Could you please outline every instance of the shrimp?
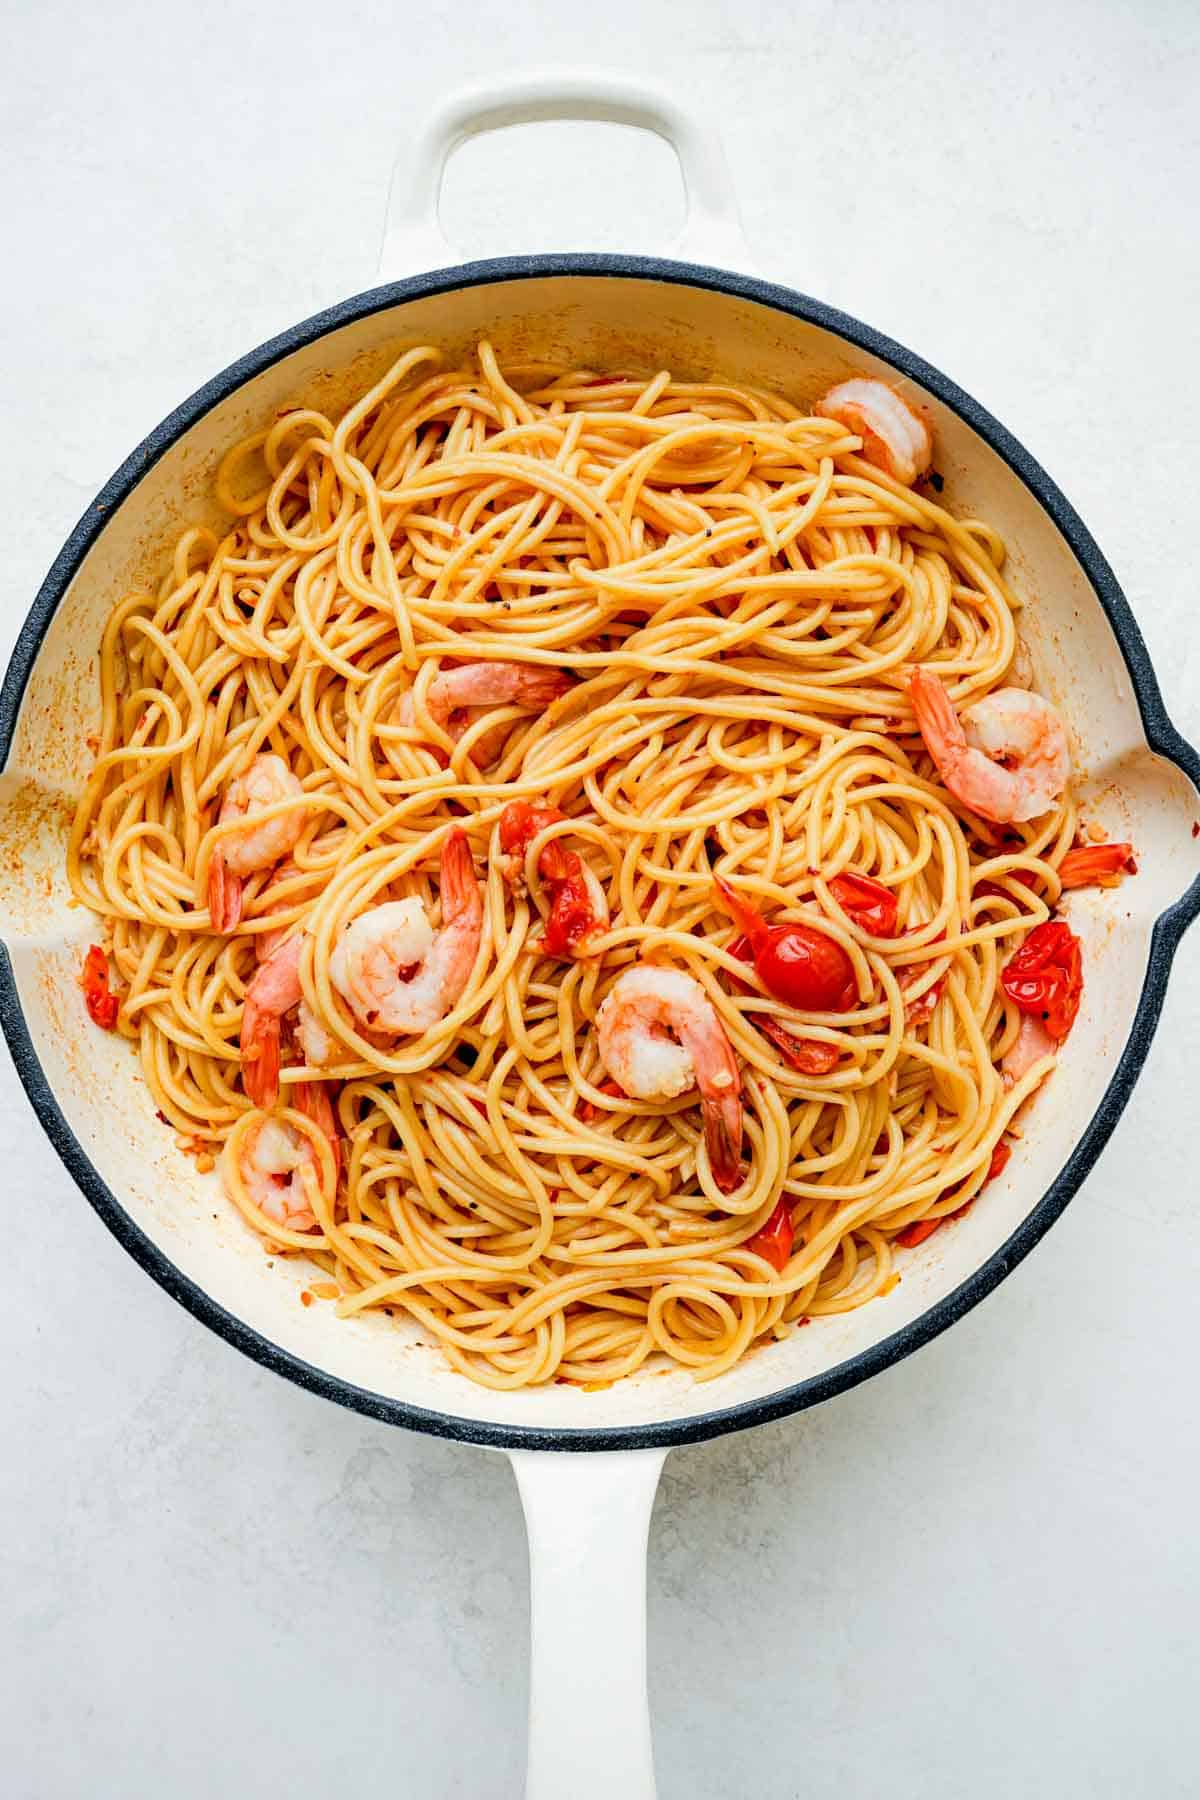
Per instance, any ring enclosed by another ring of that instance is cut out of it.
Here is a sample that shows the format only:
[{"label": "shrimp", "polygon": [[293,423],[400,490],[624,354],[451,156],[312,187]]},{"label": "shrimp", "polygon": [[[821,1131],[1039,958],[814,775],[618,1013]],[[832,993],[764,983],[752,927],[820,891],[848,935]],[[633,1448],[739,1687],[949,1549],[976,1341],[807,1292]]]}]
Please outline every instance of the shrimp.
[{"label": "shrimp", "polygon": [[340,936],[330,963],[331,980],[359,1021],[372,1029],[393,1033],[422,1033],[438,1023],[458,1001],[470,980],[482,934],[483,913],[482,896],[465,834],[457,827],[445,838],[440,867],[442,925],[435,934],[421,901],[414,896],[376,906],[353,921]]},{"label": "shrimp", "polygon": [[[426,710],[430,718],[456,741],[469,729],[474,710],[513,703],[540,712],[571,690],[572,679],[562,671],[531,665],[486,661],[461,665],[438,673],[431,681],[426,692]],[[397,722],[408,727],[417,724],[411,689],[401,696],[396,715]]]},{"label": "shrimp", "polygon": [[714,1178],[724,1193],[736,1188],[740,1180],[739,1161],[742,1138],[741,1080],[736,1060],[721,1020],[700,982],[682,971],[642,964],[619,975],[597,1015],[599,1053],[606,1069],[627,1095],[646,1100],[675,1098],[695,1085],[700,1093],[706,1144]]},{"label": "shrimp", "polygon": [[995,690],[957,715],[939,679],[917,666],[910,676],[909,691],[921,736],[948,790],[965,806],[998,825],[1026,821],[1045,813],[1063,791],[1070,776],[1070,756],[1065,728],[1056,709],[1040,695],[1011,687]]},{"label": "shrimp", "polygon": [[834,386],[815,404],[815,414],[836,420],[863,438],[862,457],[902,484],[910,487],[931,465],[933,450],[932,433],[924,417],[892,387],[876,378],[856,377]]},{"label": "shrimp", "polygon": [[1055,1057],[1060,1045],[1046,1030],[1040,1019],[1031,1014],[1023,1014],[1017,1039],[1002,1059],[1001,1066],[1005,1087],[1013,1087],[1036,1064],[1046,1058]]},{"label": "shrimp", "polygon": [[298,1008],[297,1036],[306,1064],[319,1068],[333,1060],[339,1048],[336,1041],[304,999],[299,972],[304,933],[296,931],[287,936],[260,965],[247,991],[243,1012],[240,1043],[244,1090],[254,1105],[268,1109],[276,1103],[279,1091],[281,1020],[294,1008]]},{"label": "shrimp", "polygon": [[223,825],[236,818],[246,818],[245,826],[222,837],[213,849],[208,868],[208,902],[213,929],[222,933],[235,930],[241,919],[243,877],[272,865],[289,855],[303,831],[303,814],[297,809],[255,824],[254,817],[268,807],[302,795],[302,785],[281,757],[271,754],[256,756],[248,771],[232,780],[224,795],[218,822]]},{"label": "shrimp", "polygon": [[[305,1174],[318,1186],[321,1178],[320,1161],[312,1143],[304,1133],[285,1120],[266,1117],[249,1129],[239,1142],[237,1171],[247,1195],[261,1212],[287,1230],[302,1232],[316,1230],[318,1222],[310,1203]],[[294,1104],[330,1139],[336,1170],[340,1158],[332,1105],[320,1084],[297,1084]],[[225,1167],[227,1192],[231,1190],[228,1162]]]},{"label": "shrimp", "polygon": [[284,1015],[302,1002],[302,990],[299,971],[304,934],[296,932],[287,937],[258,968],[248,988],[244,1002],[240,1041],[243,1087],[253,1105],[267,1110],[275,1104],[279,1090],[281,1021]]},{"label": "shrimp", "polygon": [[[261,963],[267,961],[296,928],[292,922],[267,931],[257,933],[254,940],[256,959]],[[273,888],[298,878],[304,873],[289,856],[275,870],[263,893],[264,900]]]}]

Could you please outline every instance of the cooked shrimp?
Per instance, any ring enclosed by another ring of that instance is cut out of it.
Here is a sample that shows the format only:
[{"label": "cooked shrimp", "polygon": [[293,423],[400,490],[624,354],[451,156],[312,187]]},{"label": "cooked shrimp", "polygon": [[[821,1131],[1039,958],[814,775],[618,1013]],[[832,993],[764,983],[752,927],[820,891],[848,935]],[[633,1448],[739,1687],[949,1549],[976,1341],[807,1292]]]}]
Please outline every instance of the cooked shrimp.
[{"label": "cooked shrimp", "polygon": [[301,1232],[313,1230],[317,1223],[304,1177],[306,1171],[314,1184],[320,1181],[318,1156],[307,1136],[285,1121],[267,1117],[248,1131],[239,1143],[237,1167],[246,1194],[262,1213],[287,1229]]},{"label": "cooked shrimp", "polygon": [[675,1098],[695,1085],[700,1093],[708,1155],[715,1180],[722,1191],[732,1191],[740,1182],[739,1160],[742,1137],[741,1081],[736,1060],[720,1018],[700,983],[682,971],[641,964],[620,974],[597,1013],[599,1054],[609,1074],[627,1094],[644,1100]]},{"label": "cooked shrimp", "polygon": [[816,414],[836,420],[863,438],[862,457],[904,485],[911,486],[931,465],[933,449],[932,433],[924,417],[890,385],[875,378],[856,377],[834,386],[815,405]]},{"label": "cooked shrimp", "polygon": [[306,1081],[294,1084],[288,1097],[294,1108],[309,1118],[328,1140],[333,1156],[335,1177],[340,1167],[340,1141],[333,1103],[327,1083]]},{"label": "cooked shrimp", "polygon": [[911,674],[909,691],[920,733],[946,787],[965,806],[994,823],[1005,824],[1033,819],[1049,810],[1070,779],[1070,757],[1065,728],[1056,709],[1040,695],[1009,687],[997,690],[956,714],[940,680],[919,666]]},{"label": "cooked shrimp", "polygon": [[448,1013],[464,992],[473,968],[482,932],[483,900],[465,834],[457,828],[446,837],[439,869],[443,924],[435,934],[419,898],[415,896],[377,906],[353,921],[342,934],[330,960],[332,982],[361,1023],[375,1030],[394,1033],[418,1033],[428,1030]]},{"label": "cooked shrimp", "polygon": [[1036,1064],[1046,1058],[1055,1057],[1060,1045],[1045,1029],[1040,1019],[1032,1014],[1023,1014],[1018,1035],[1013,1045],[1004,1055],[1001,1065],[1005,1086],[1012,1087]]},{"label": "cooked shrimp", "polygon": [[279,1085],[281,1024],[285,1015],[297,1008],[296,1035],[307,1065],[319,1068],[335,1059],[339,1044],[304,999],[299,973],[303,933],[293,930],[259,966],[247,992],[243,1013],[240,1042],[244,1090],[254,1105],[268,1110],[277,1102]]},{"label": "cooked shrimp", "polygon": [[304,934],[295,931],[259,966],[247,991],[243,1009],[240,1041],[243,1087],[253,1105],[266,1109],[272,1108],[278,1098],[279,1086],[281,1022],[284,1016],[300,1003],[302,996],[299,969]]},{"label": "cooked shrimp", "polygon": [[[274,929],[256,934],[254,942],[256,958],[260,963],[267,961],[291,933],[295,930],[295,926],[290,923]],[[290,857],[278,865],[263,896],[276,886],[301,875],[301,871]]]},{"label": "cooked shrimp", "polygon": [[[437,673],[426,690],[425,706],[429,717],[456,741],[468,730],[475,710],[510,704],[541,711],[570,690],[572,679],[562,671],[530,665],[486,661],[462,665]],[[395,715],[398,723],[411,726],[417,722],[411,689],[402,695]]]},{"label": "cooked shrimp", "polygon": [[220,825],[244,817],[246,824],[222,837],[212,851],[208,871],[208,903],[214,931],[234,931],[241,918],[242,878],[258,870],[268,868],[290,854],[303,831],[304,817],[298,809],[255,823],[256,816],[269,807],[303,794],[303,787],[278,754],[257,755],[248,770],[228,784],[219,814]]}]

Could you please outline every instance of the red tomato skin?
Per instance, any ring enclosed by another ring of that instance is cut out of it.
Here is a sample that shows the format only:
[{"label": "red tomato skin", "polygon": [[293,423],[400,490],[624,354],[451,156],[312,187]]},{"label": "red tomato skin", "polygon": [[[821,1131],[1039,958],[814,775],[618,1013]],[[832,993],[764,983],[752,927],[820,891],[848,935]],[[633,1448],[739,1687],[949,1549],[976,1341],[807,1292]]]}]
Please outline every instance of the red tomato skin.
[{"label": "red tomato skin", "polygon": [[1083,989],[1081,943],[1063,921],[1052,919],[1035,927],[1001,972],[1000,981],[1004,993],[1023,1011],[1039,1018],[1050,1036],[1060,1043],[1069,1033],[1077,1017]]},{"label": "red tomato skin", "polygon": [[[778,1020],[769,1016],[755,1015],[752,1021],[757,1029],[772,1042],[782,1058],[794,1071],[815,1077],[829,1073],[837,1066],[841,1056],[838,1049],[822,1040],[797,1037]],[[741,935],[727,946],[728,952],[742,962],[753,963],[754,953],[748,937]],[[733,977],[734,988],[745,993],[754,992],[748,984]]]},{"label": "red tomato skin", "polygon": [[748,1239],[742,1247],[762,1257],[781,1273],[791,1256],[794,1244],[794,1230],[790,1211],[785,1201],[781,1198],[763,1226]]},{"label": "red tomato skin", "polygon": [[799,1010],[815,1012],[845,1012],[858,1003],[853,965],[841,946],[821,932],[800,924],[769,927],[765,944],[756,950],[755,967],[765,987],[777,998]]},{"label": "red tomato skin", "polygon": [[92,945],[85,958],[81,979],[87,1011],[94,1022],[103,1029],[110,1030],[115,1028],[120,1004],[119,997],[110,990],[108,984],[108,962],[106,954],[100,946]]},{"label": "red tomato skin", "polygon": [[850,919],[864,931],[876,937],[892,937],[896,935],[898,920],[898,902],[894,892],[878,881],[857,871],[847,870],[829,882],[830,893]]}]

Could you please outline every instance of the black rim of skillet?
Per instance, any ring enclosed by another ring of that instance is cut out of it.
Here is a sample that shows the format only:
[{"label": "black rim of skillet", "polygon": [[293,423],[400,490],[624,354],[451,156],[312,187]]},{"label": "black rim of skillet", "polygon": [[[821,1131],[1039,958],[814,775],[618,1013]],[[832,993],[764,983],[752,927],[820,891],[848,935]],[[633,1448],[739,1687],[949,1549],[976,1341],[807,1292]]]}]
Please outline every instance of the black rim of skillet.
[{"label": "black rim of skillet", "polygon": [[[174,1266],[129,1216],[94,1167],[58,1105],[30,1038],[7,949],[0,944],[0,1019],[19,1077],[48,1136],[77,1185],[121,1244],[148,1273],[193,1315],[257,1362],[318,1394],[374,1418],[449,1438],[496,1447],[591,1451],[671,1446],[702,1440],[796,1412],[843,1392],[907,1356],[967,1313],[1023,1259],[1059,1216],[1090,1170],[1121,1115],[1148,1052],[1161,1010],[1174,951],[1184,931],[1200,911],[1200,877],[1155,923],[1140,999],[1129,1036],[1099,1105],[1061,1172],[1011,1237],[966,1281],[907,1326],[852,1358],[786,1389],[722,1409],[626,1427],[553,1429],[473,1419],[408,1405],[334,1377],[291,1354],[229,1312]],[[1079,516],[1040,465],[990,414],[935,367],[851,316],[784,287],[713,268],[647,257],[570,254],[479,261],[420,275],[359,294],[294,326],[243,357],[203,386],[159,425],[118,469],[76,525],[49,571],[19,635],[0,693],[0,766],[7,761],[24,692],[48,626],[91,544],[152,465],[204,414],[248,380],[296,350],[351,322],[411,300],[475,286],[550,277],[609,277],[693,286],[746,300],[812,323],[887,362],[950,406],[1003,458],[1055,523],[1084,569],[1109,620],[1131,678],[1148,744],[1200,787],[1200,754],[1177,732],[1166,713],[1141,632],[1111,569]]]}]

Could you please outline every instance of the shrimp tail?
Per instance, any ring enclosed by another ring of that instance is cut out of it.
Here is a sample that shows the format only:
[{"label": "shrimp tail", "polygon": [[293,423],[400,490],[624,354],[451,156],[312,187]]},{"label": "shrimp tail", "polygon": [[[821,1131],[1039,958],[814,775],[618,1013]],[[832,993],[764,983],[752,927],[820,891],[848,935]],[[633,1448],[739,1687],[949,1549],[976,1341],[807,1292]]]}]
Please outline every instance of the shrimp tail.
[{"label": "shrimp tail", "polygon": [[455,827],[449,833],[444,843],[440,865],[439,880],[444,926],[473,919],[482,919],[482,897],[468,841],[461,827]]},{"label": "shrimp tail", "polygon": [[704,1098],[701,1103],[707,1151],[715,1182],[723,1193],[731,1192],[741,1184],[740,1160],[743,1130],[741,1101],[738,1089],[732,1088],[718,1098]]},{"label": "shrimp tail", "polygon": [[229,871],[223,850],[219,846],[213,850],[208,869],[208,902],[212,927],[215,932],[227,933],[236,929],[242,917],[242,879]]},{"label": "shrimp tail", "polygon": [[268,1110],[276,1104],[279,1088],[281,1021],[284,1014],[297,1004],[302,996],[299,967],[303,939],[300,933],[294,933],[258,969],[247,992],[243,1012],[240,1041],[243,1085],[246,1095],[254,1106]]},{"label": "shrimp tail", "polygon": [[967,747],[966,734],[942,683],[936,676],[931,676],[919,665],[912,669],[909,681],[909,694],[918,728],[940,769],[949,761],[956,760]]},{"label": "shrimp tail", "polygon": [[561,670],[528,666],[521,670],[520,699],[525,705],[541,707],[548,706],[570,692],[575,683],[571,675]]},{"label": "shrimp tail", "polygon": [[306,1116],[328,1139],[333,1157],[335,1177],[340,1173],[341,1159],[341,1147],[334,1109],[326,1084],[318,1082],[300,1082],[292,1088],[290,1098],[295,1108]]},{"label": "shrimp tail", "polygon": [[241,1048],[243,1088],[251,1104],[263,1110],[271,1110],[278,1099],[280,1066],[280,1022],[278,1018],[252,1012],[252,1001],[248,998],[244,1012]]},{"label": "shrimp tail", "polygon": [[769,936],[769,928],[759,913],[719,875],[713,877],[723,907],[731,916],[755,949],[764,944]]}]

